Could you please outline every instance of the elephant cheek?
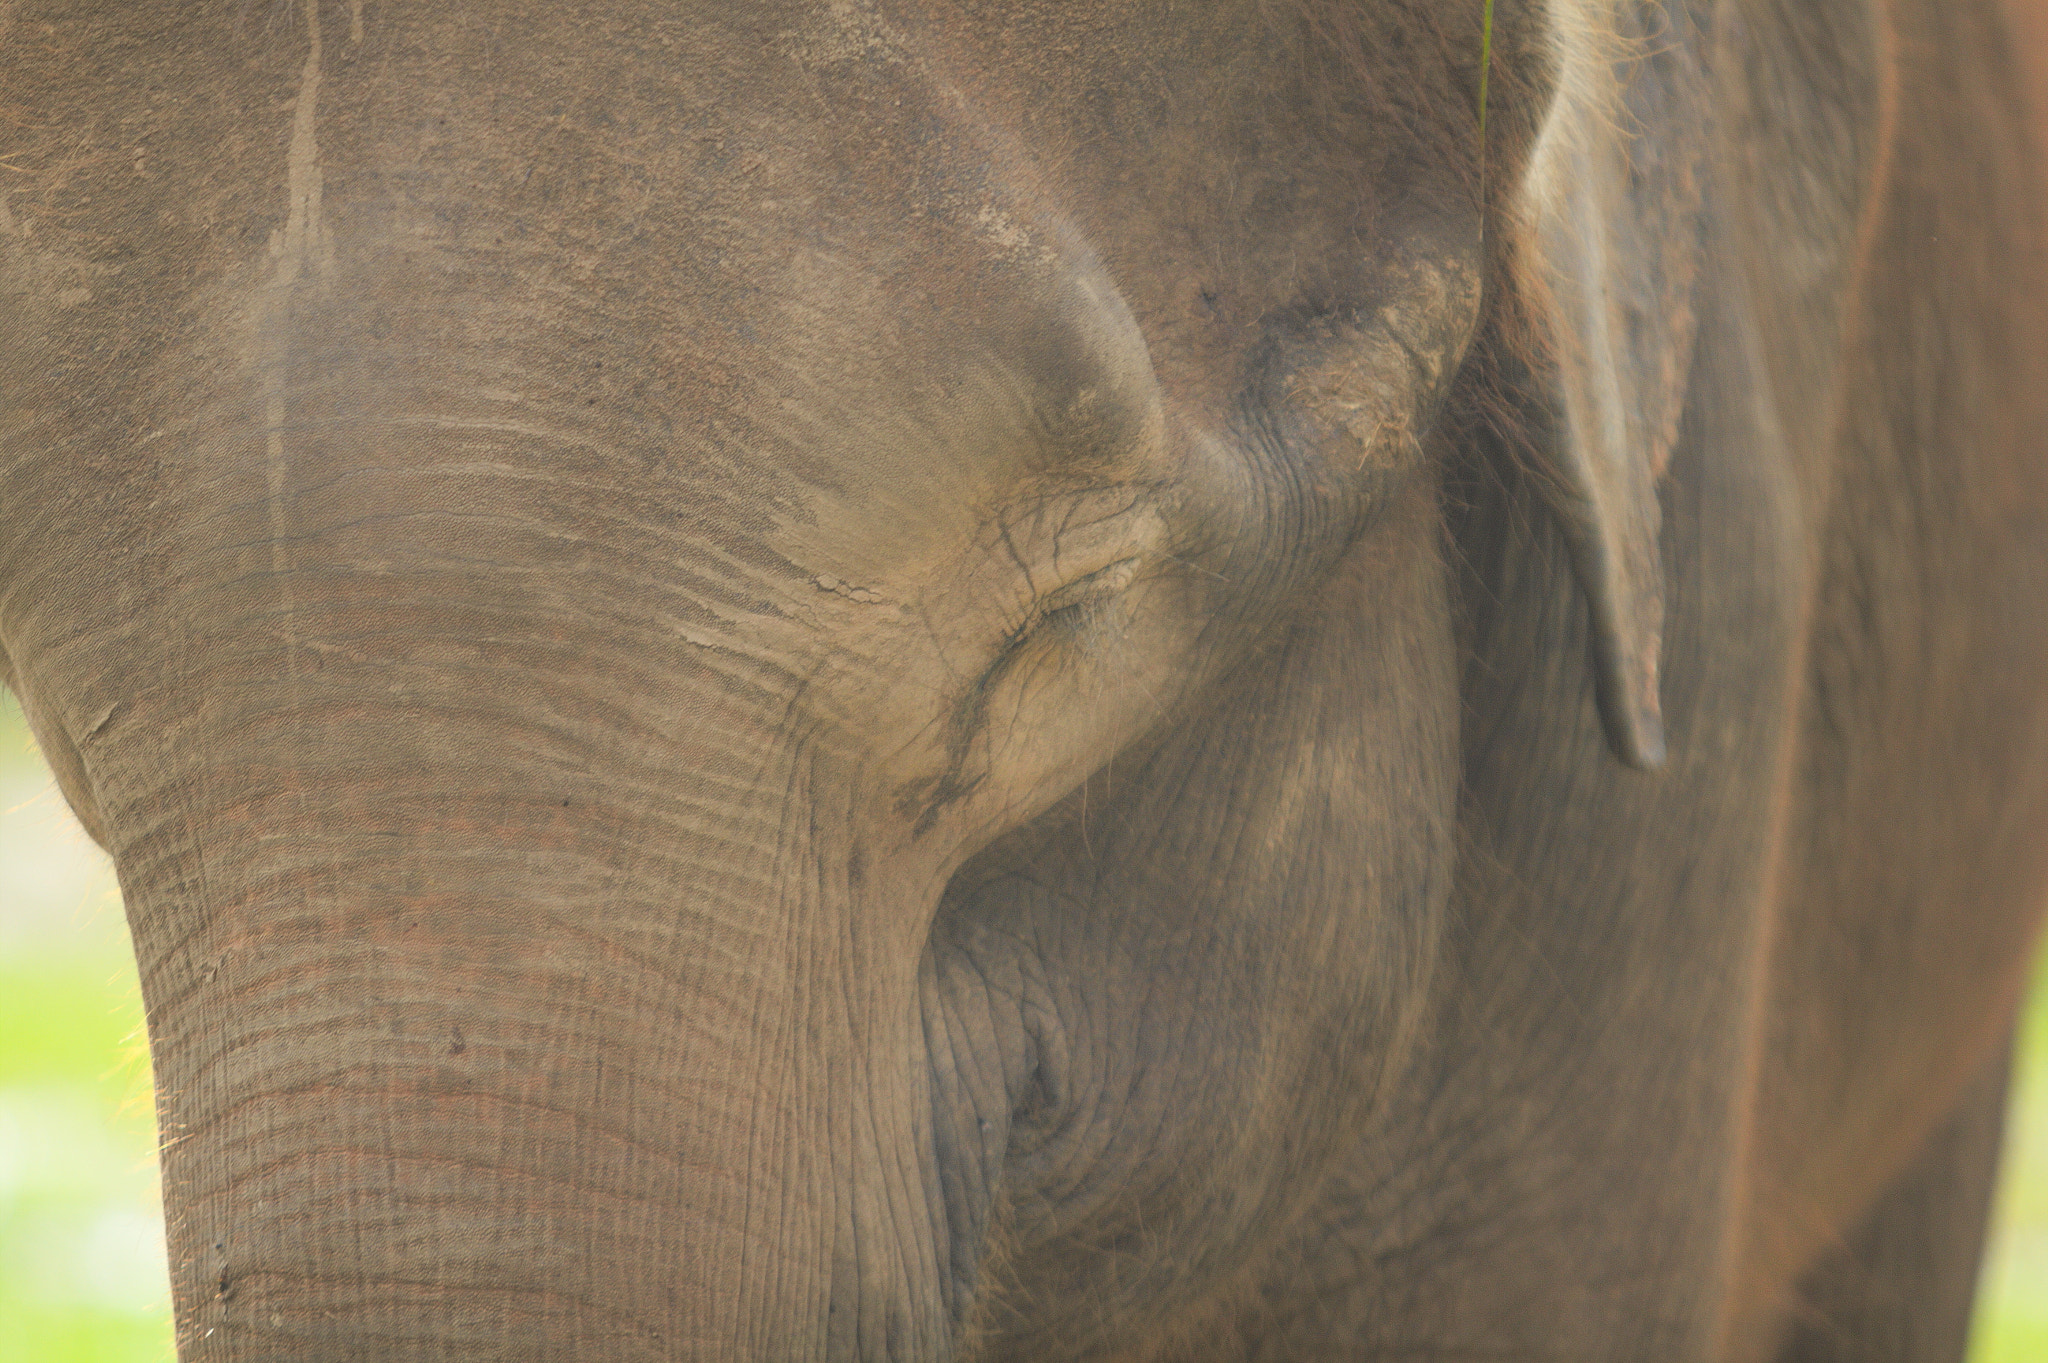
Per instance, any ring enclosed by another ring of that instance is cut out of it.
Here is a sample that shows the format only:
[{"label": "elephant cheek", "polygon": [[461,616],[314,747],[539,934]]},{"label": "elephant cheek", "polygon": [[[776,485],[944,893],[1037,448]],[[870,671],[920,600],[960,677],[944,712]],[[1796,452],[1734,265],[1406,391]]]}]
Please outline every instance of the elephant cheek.
[{"label": "elephant cheek", "polygon": [[823,869],[848,858],[787,838],[816,812],[729,819],[717,836],[687,836],[626,801],[518,798],[512,779],[469,765],[470,794],[428,801],[406,762],[337,761],[337,769],[292,786],[245,772],[210,789],[275,792],[231,807],[191,801],[119,849],[138,939],[159,1085],[176,1305],[183,1357],[200,1359],[479,1358],[816,1359],[941,1357],[955,1316],[914,953],[863,931],[844,883]]}]

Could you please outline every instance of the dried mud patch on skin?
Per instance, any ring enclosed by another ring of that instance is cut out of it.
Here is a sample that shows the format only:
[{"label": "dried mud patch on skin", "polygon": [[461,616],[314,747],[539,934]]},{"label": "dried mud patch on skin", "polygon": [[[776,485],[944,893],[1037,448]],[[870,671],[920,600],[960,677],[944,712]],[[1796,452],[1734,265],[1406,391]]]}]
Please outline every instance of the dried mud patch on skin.
[{"label": "dried mud patch on skin", "polygon": [[812,583],[818,590],[834,594],[848,600],[864,604],[874,604],[886,602],[887,598],[871,589],[854,585],[829,574],[819,574],[812,579]]}]

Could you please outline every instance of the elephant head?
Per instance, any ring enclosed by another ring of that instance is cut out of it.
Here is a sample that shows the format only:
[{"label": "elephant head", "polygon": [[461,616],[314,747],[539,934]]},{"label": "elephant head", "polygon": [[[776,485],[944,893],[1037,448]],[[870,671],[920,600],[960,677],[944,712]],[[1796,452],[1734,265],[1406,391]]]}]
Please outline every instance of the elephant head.
[{"label": "elephant head", "polygon": [[69,801],[119,865],[141,965],[159,1085],[181,1351],[187,1358],[1072,1358],[1167,1348],[1252,1291],[1333,1167],[1356,1153],[1422,1028],[1453,862],[1467,655],[1445,515],[1453,472],[1498,457],[1545,492],[1591,612],[1557,666],[1586,684],[1556,724],[1596,762],[1598,719],[1626,762],[1660,761],[1658,496],[1693,346],[1705,108],[1691,21],[1631,3],[1077,5],[812,3],[380,8],[309,0],[288,10],[89,11],[16,19],[0,85],[94,151],[6,186],[0,648]]}]

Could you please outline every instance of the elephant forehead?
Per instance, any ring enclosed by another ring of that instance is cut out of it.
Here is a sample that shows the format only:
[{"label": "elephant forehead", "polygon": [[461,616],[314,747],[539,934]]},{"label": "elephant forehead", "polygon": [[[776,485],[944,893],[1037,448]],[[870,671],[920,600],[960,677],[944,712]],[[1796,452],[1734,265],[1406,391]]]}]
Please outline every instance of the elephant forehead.
[{"label": "elephant forehead", "polygon": [[769,606],[761,582],[873,589],[894,561],[946,564],[1017,499],[1170,476],[1180,448],[1217,447],[1265,330],[1376,295],[1367,198],[1451,199],[1401,188],[1441,160],[1372,150],[1406,126],[1298,97],[1274,51],[1296,41],[1258,5],[1219,6],[1198,24],[1162,25],[1151,6],[710,4],[625,2],[601,7],[512,5],[493,12],[307,5],[224,29],[109,12],[21,25],[0,70],[33,129],[92,128],[90,156],[37,142],[9,190],[12,317],[0,369],[29,456],[7,468],[8,495],[54,508],[0,546],[0,567],[74,583],[165,583],[218,574],[259,585],[283,567],[332,566],[408,592],[431,563],[457,588],[537,593],[569,610],[693,573],[721,619]]},{"label": "elephant forehead", "polygon": [[[591,15],[551,6],[488,26],[455,14],[397,11],[351,32],[346,9],[325,6],[268,34],[165,33],[151,69],[182,66],[208,100],[160,100],[146,84],[97,82],[141,147],[136,164],[87,166],[61,212],[35,213],[16,195],[31,245],[10,260],[47,341],[37,388],[49,420],[167,482],[154,522],[183,505],[210,527],[188,545],[347,535],[352,559],[377,565],[532,533],[642,542],[649,558],[711,540],[716,553],[808,577],[782,556],[871,527],[867,546],[914,553],[921,534],[958,537],[1004,486],[1054,465],[1095,472],[1156,450],[1161,419],[1143,337],[1092,252],[955,78],[871,9],[853,4],[626,6]],[[112,234],[151,268],[84,266]],[[135,344],[114,392],[102,354],[110,331]],[[415,511],[455,513],[434,532]],[[529,546],[486,557],[531,561]]]},{"label": "elephant forehead", "polygon": [[[321,105],[310,127],[304,238],[269,242],[276,265],[242,279],[259,364],[288,347],[303,367],[310,335],[339,341],[315,364],[377,366],[402,351],[413,374],[421,357],[468,366],[474,399],[542,414],[578,408],[646,446],[652,473],[696,483],[740,473],[762,498],[783,506],[800,483],[810,495],[945,473],[1018,447],[996,421],[985,439],[937,438],[968,409],[1011,406],[1051,444],[1096,453],[1095,421],[1106,409],[1145,405],[1144,345],[1086,247],[955,89],[878,17],[857,6],[781,5],[737,16],[696,14],[685,36],[660,23],[561,33],[562,19],[493,48],[487,77],[446,48],[469,38],[461,25],[406,45],[372,79],[341,68],[299,94]],[[305,261],[281,309],[278,286],[294,253]]]}]

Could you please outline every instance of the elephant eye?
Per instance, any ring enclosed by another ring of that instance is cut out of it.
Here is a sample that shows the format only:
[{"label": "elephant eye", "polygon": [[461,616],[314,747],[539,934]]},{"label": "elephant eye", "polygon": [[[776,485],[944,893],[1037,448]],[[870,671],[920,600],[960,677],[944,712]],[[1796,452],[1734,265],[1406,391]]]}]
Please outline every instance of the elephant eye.
[{"label": "elephant eye", "polygon": [[1112,611],[1167,541],[1167,526],[1152,489],[1117,486],[1037,498],[1008,509],[996,519],[999,538],[980,549],[1004,583],[999,589],[1005,609],[996,651],[1001,658],[1013,659],[1016,650],[1032,642],[1073,641],[1110,623]]},{"label": "elephant eye", "polygon": [[1140,559],[1134,556],[1116,561],[1047,593],[1037,602],[1024,633],[1034,633],[1044,629],[1076,629],[1093,618],[1098,608],[1121,596],[1136,575]]}]

